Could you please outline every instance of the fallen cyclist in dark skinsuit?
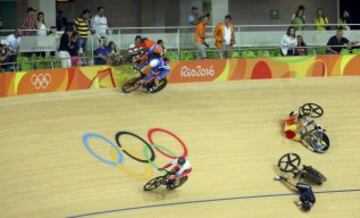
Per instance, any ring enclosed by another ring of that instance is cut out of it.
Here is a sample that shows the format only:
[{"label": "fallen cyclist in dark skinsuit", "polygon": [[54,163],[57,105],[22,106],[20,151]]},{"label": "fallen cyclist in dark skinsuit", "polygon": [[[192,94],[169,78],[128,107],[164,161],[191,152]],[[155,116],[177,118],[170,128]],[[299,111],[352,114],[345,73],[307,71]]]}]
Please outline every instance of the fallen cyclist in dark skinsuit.
[{"label": "fallen cyclist in dark skinsuit", "polygon": [[299,183],[295,180],[290,179],[282,176],[277,176],[273,179],[276,181],[280,181],[292,190],[296,191],[300,195],[299,199],[295,202],[297,206],[301,207],[303,211],[310,211],[313,205],[315,204],[316,200],[315,196],[310,185],[302,183]]}]

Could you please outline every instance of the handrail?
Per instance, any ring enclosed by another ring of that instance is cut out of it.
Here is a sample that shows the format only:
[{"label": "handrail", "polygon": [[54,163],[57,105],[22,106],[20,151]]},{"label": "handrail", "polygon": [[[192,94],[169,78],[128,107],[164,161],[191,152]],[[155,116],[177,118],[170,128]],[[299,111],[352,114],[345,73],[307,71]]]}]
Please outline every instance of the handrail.
[{"label": "handrail", "polygon": [[[156,29],[160,30],[173,29],[191,29],[196,28],[193,26],[155,26],[151,27],[110,27],[109,30],[149,30]],[[234,25],[235,28],[254,27],[287,27],[295,25],[293,24],[257,24],[255,25]],[[343,24],[335,23],[328,23],[330,24],[325,24],[322,26],[342,26],[344,25],[349,26],[360,26],[360,23]],[[33,32],[46,31],[44,30],[34,29],[21,29],[22,31],[27,32]],[[310,24],[305,24],[297,25],[295,26],[308,27],[315,27],[318,25],[316,24],[308,23]],[[11,32],[15,31],[15,29],[1,29],[0,32]],[[217,26],[212,25],[206,27],[210,28],[214,28]],[[49,28],[45,30],[47,31],[49,31],[54,30]],[[63,31],[59,31],[57,32],[61,32]]]},{"label": "handrail", "polygon": [[[243,48],[239,48],[227,49],[227,51],[229,50],[235,52],[247,51],[256,50],[278,50],[282,48],[279,46],[267,46],[265,47],[257,47]],[[64,60],[68,60],[70,58],[51,57],[53,58],[46,58],[39,60],[35,59],[31,60],[24,60],[21,62],[26,63],[49,62],[51,62]],[[195,50],[189,50],[177,51],[173,50],[175,51],[170,51],[168,52],[180,54],[183,53],[197,53],[197,51]],[[76,57],[83,60],[92,60],[96,58],[98,58],[101,56],[91,56],[93,57],[87,56],[82,56],[80,57]],[[307,49],[326,48],[329,46],[302,46],[301,48]],[[9,65],[17,65],[20,63],[18,62],[8,62],[6,63],[0,63],[0,66]],[[217,52],[224,51],[226,50],[218,49],[208,49],[205,51],[210,52]],[[342,48],[345,46],[330,46],[333,48]],[[295,49],[296,47],[292,48]]]}]

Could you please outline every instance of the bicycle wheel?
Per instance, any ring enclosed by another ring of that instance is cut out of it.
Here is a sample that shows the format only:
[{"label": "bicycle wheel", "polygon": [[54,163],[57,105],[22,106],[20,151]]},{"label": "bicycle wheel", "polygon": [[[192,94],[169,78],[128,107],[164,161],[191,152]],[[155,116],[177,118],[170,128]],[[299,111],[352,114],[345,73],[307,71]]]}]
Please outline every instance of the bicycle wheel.
[{"label": "bicycle wheel", "polygon": [[164,176],[159,176],[154,178],[144,185],[143,190],[146,191],[151,191],[157,188],[163,184]]},{"label": "bicycle wheel", "polygon": [[323,108],[319,105],[315,103],[307,103],[300,107],[300,113],[298,113],[302,116],[307,116],[313,118],[318,118],[322,116],[324,112]]},{"label": "bicycle wheel", "polygon": [[161,91],[166,87],[168,83],[167,79],[162,79],[159,83],[159,85],[152,91],[149,93],[155,94],[153,93],[157,93]]},{"label": "bicycle wheel", "polygon": [[167,187],[168,190],[174,190],[178,188],[184,184],[188,179],[188,176],[184,176],[186,177],[182,177],[179,182],[180,183],[168,186]]},{"label": "bicycle wheel", "polygon": [[298,167],[300,166],[301,160],[300,156],[298,154],[294,153],[287,153],[280,158],[278,162],[278,168],[282,171],[287,173],[291,173],[289,172],[296,174],[298,171]]},{"label": "bicycle wheel", "polygon": [[139,87],[140,89],[142,77],[138,77],[133,79],[132,79],[125,83],[122,87],[122,91],[127,94],[128,93],[130,93],[138,89]]},{"label": "bicycle wheel", "polygon": [[316,132],[311,136],[310,143],[311,147],[318,153],[324,153],[329,149],[330,145],[330,141],[327,135],[323,132]]}]

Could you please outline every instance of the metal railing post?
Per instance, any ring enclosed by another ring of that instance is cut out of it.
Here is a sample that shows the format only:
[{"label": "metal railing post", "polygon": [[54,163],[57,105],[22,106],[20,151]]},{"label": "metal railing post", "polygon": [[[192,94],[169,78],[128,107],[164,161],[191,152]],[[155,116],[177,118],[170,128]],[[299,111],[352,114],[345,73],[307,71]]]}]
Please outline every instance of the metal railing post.
[{"label": "metal railing post", "polygon": [[181,44],[181,29],[182,28],[178,27],[177,36],[177,51],[178,49],[177,56],[178,61],[180,58]]}]

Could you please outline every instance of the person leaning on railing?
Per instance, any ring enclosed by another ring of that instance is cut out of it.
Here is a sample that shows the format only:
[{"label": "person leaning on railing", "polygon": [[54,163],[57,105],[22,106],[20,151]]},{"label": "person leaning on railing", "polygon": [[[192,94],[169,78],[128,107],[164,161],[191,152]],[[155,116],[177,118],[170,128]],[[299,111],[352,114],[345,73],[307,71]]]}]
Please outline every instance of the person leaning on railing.
[{"label": "person leaning on railing", "polygon": [[7,57],[7,62],[15,62],[17,61],[17,57],[20,53],[21,38],[22,34],[22,30],[21,29],[17,29],[14,33],[7,36],[6,40],[8,44],[9,54],[8,59]]},{"label": "person leaning on railing", "polygon": [[26,30],[25,35],[34,35],[35,33],[35,31],[28,31],[31,30],[36,30],[36,22],[34,18],[35,15],[37,11],[35,8],[31,7],[30,6],[27,10],[27,14],[26,17],[24,17],[21,28],[25,29]]},{"label": "person leaning on railing", "polygon": [[100,47],[94,50],[95,59],[95,65],[105,65],[107,64],[111,54],[111,50],[107,45],[107,38],[103,36],[99,39],[99,41]]},{"label": "person leaning on railing", "polygon": [[63,68],[69,68],[72,66],[70,53],[71,49],[73,49],[72,41],[72,37],[74,32],[73,28],[71,26],[67,26],[60,40],[59,53],[58,52],[59,57],[61,60],[61,64]]},{"label": "person leaning on railing", "polygon": [[347,38],[343,36],[343,32],[340,28],[338,31],[337,29],[336,35],[331,37],[328,42],[327,45],[327,54],[340,54],[342,50],[342,49],[346,48],[348,49],[352,49],[352,45],[353,46],[359,42],[350,42]]},{"label": "person leaning on railing", "polygon": [[79,45],[78,45],[82,53],[87,51],[87,43],[88,37],[90,33],[90,17],[91,13],[89,10],[85,9],[82,13],[80,17],[76,18],[74,21],[74,29],[79,35],[80,36]]},{"label": "person leaning on railing", "polygon": [[295,51],[295,55],[298,56],[303,56],[307,55],[307,45],[304,40],[302,35],[298,35],[297,37],[297,41],[298,43]]},{"label": "person leaning on railing", "polygon": [[206,26],[209,20],[210,13],[206,13],[202,16],[201,21],[196,27],[195,32],[195,45],[197,53],[197,59],[207,59],[206,50],[210,46],[206,43],[205,39],[208,38],[206,31]]},{"label": "person leaning on railing", "polygon": [[231,58],[232,54],[232,50],[235,43],[235,36],[234,25],[232,22],[232,18],[230,15],[226,15],[224,19],[224,22],[219,23],[216,27],[214,33],[215,40],[215,44],[216,48],[220,50],[219,55],[220,53],[220,58]]},{"label": "person leaning on railing", "polygon": [[298,44],[296,36],[296,31],[294,26],[290,26],[287,31],[287,32],[282,38],[280,42],[281,46],[282,55],[285,56],[294,56],[295,54],[295,48],[296,48]]},{"label": "person leaning on railing", "polygon": [[5,40],[1,40],[0,43],[0,72],[5,71],[10,71],[10,66],[8,65],[2,65],[5,63],[9,62],[8,59],[8,58],[10,55],[8,47],[9,43]]}]

